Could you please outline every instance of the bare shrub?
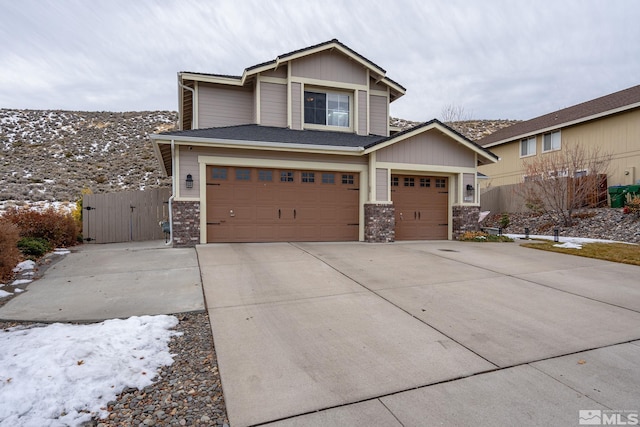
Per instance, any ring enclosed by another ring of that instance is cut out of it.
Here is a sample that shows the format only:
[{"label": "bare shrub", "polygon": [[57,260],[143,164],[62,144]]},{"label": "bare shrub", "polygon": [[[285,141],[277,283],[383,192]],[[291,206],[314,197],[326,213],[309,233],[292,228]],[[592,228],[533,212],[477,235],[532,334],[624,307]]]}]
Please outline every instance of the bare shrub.
[{"label": "bare shrub", "polygon": [[71,214],[59,211],[51,207],[41,211],[34,210],[27,207],[21,208],[11,208],[6,211],[4,217],[9,221],[17,226],[19,230],[20,237],[42,238],[49,242],[52,247],[63,246],[73,246],[76,242],[78,231],[77,225],[75,220]]},{"label": "bare shrub", "polygon": [[20,252],[17,247],[17,244],[19,240],[19,230],[17,226],[11,222],[5,219],[0,217],[0,281],[8,280],[12,278],[13,274],[13,269],[20,260]]}]

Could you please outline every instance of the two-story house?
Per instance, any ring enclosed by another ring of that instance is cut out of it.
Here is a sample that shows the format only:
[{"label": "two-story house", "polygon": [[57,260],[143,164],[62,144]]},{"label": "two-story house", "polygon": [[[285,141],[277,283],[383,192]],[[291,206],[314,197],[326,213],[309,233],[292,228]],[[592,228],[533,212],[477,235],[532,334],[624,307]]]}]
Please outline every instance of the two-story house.
[{"label": "two-story house", "polygon": [[609,186],[635,184],[640,182],[640,85],[639,85],[540,116],[502,129],[477,141],[480,146],[490,149],[502,159],[499,163],[483,165],[478,170],[491,178],[480,184],[495,187],[517,184],[525,181],[525,162],[539,156],[544,156],[573,144],[579,144],[589,153],[597,146],[601,152],[612,156],[607,173],[607,182]]},{"label": "two-story house", "polygon": [[405,88],[388,77],[385,70],[336,40],[323,43],[281,55],[273,60],[249,67],[239,76],[182,72],[178,76],[180,131],[150,135],[164,172],[174,178],[170,209],[173,243],[178,246],[215,242],[320,241],[355,241],[386,242],[395,240],[450,239],[467,229],[476,229],[479,209],[477,165],[497,162],[496,156],[435,119],[390,137],[389,104],[405,94]]}]

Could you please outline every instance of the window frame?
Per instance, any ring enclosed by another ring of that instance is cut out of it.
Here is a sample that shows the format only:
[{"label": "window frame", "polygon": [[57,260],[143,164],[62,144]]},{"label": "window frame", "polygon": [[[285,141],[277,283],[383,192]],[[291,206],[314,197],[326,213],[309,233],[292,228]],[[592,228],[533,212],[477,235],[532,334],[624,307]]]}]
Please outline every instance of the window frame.
[{"label": "window frame", "polygon": [[[531,137],[520,139],[520,158],[522,158],[534,156],[537,154],[537,138],[534,136]],[[525,142],[527,145],[527,153],[523,155],[523,146]],[[533,148],[532,152],[530,149],[532,144]]]},{"label": "window frame", "polygon": [[[354,128],[353,120],[354,116],[354,99],[353,92],[349,91],[325,88],[313,87],[305,87],[303,91],[302,108],[302,124],[305,129],[326,130],[348,132],[352,132]],[[345,126],[326,124],[329,119],[329,95],[342,96],[346,96],[348,101],[348,109],[347,116],[349,125]],[[308,94],[325,94],[325,124],[309,123],[306,120],[306,105]]]},{"label": "window frame", "polygon": [[[560,129],[555,131],[549,132],[543,134],[542,141],[542,152],[544,153],[561,150],[561,133]],[[550,144],[550,148],[546,150],[545,142],[547,136],[549,136]],[[554,135],[557,135],[557,147],[554,147]]]}]

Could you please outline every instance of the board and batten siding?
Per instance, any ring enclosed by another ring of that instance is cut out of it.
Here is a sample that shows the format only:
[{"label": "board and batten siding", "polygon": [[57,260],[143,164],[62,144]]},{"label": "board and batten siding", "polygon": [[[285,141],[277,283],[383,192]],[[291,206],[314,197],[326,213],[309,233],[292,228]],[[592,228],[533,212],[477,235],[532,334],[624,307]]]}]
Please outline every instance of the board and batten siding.
[{"label": "board and batten siding", "polygon": [[292,82],[290,86],[291,86],[291,112],[292,116],[291,121],[291,128],[297,130],[302,130],[302,100],[301,89],[302,85],[296,82]]},{"label": "board and batten siding", "polygon": [[376,201],[380,202],[384,202],[388,201],[388,183],[389,185],[388,169],[384,168],[376,168]]},{"label": "board and batten siding", "polygon": [[387,98],[385,97],[375,95],[371,95],[369,104],[370,110],[370,124],[369,126],[371,134],[376,135],[387,136],[387,128],[389,119]]},{"label": "board and batten siding", "polygon": [[358,126],[357,133],[360,135],[368,135],[367,128],[367,91],[358,91]]},{"label": "board and batten siding", "polygon": [[383,162],[389,162],[415,164],[447,166],[462,167],[475,167],[475,156],[473,151],[436,130],[432,130],[414,136],[385,148],[378,151],[377,156],[377,160]]},{"label": "board and batten siding", "polygon": [[365,67],[350,59],[341,53],[336,51],[324,51],[316,54],[300,58],[291,62],[291,75],[296,77],[363,85],[367,85],[367,73]]},{"label": "board and batten siding", "polygon": [[227,87],[219,85],[200,83],[198,86],[198,114],[199,112],[198,124],[199,128],[231,126],[254,123],[254,107],[253,88],[239,87]]},{"label": "board and batten siding", "polygon": [[287,86],[283,84],[270,83],[266,82],[261,82],[260,85],[260,124],[266,126],[283,127],[287,127]]}]

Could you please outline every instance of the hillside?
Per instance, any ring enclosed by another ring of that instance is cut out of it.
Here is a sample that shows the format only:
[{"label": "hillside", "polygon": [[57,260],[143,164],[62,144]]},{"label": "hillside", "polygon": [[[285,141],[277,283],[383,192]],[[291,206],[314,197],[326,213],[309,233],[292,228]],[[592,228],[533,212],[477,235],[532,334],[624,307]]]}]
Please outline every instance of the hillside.
[{"label": "hillside", "polygon": [[[170,185],[170,179],[162,176],[148,134],[174,129],[178,113],[166,111],[113,113],[109,112],[86,112],[0,109],[0,204],[7,205],[14,201],[20,202],[57,201],[73,201],[79,197],[82,190],[87,188],[96,193],[144,189]],[[479,120],[452,123],[451,126],[471,139],[476,139],[515,122],[503,120]],[[392,125],[405,129],[420,123],[391,118]]]}]

